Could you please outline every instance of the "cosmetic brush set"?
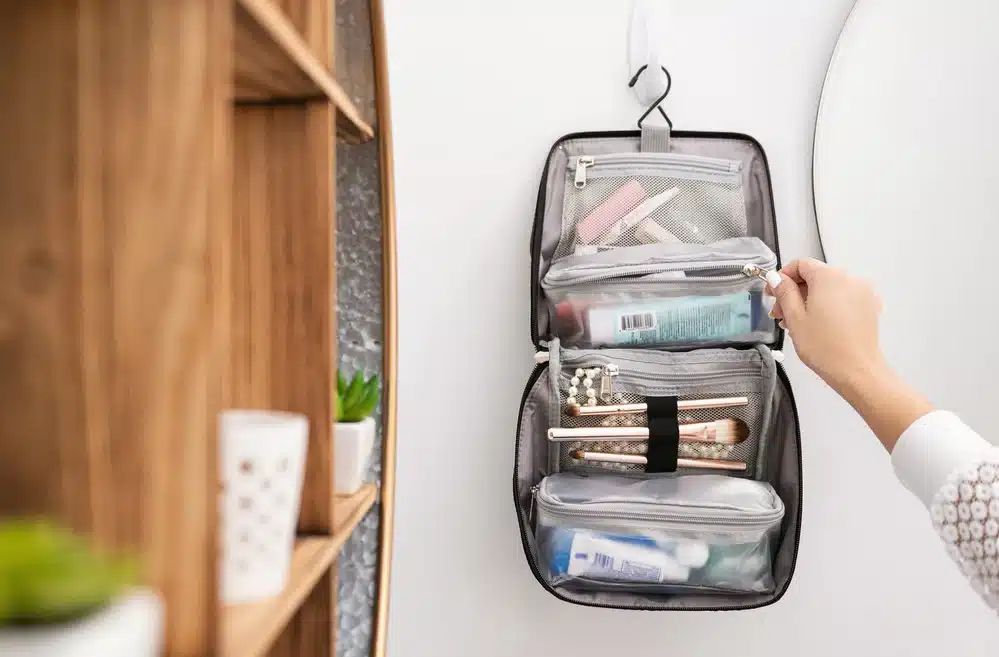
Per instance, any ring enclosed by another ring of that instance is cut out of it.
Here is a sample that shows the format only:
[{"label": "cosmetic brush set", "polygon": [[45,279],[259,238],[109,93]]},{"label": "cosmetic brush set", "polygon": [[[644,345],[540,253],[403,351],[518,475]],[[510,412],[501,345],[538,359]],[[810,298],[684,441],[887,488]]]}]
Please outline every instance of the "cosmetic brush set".
[{"label": "cosmetic brush set", "polygon": [[[736,418],[726,418],[713,421],[677,424],[678,442],[684,444],[738,445],[749,437],[750,429],[746,422]],[[621,441],[649,441],[651,433],[649,427],[629,426],[596,426],[573,428],[552,428],[548,430],[548,439],[553,442],[574,441],[599,444],[608,442],[617,443]],[[578,406],[574,404],[567,407],[566,414],[572,417],[597,418],[601,416],[616,416],[648,414],[649,408],[647,403]],[[574,449],[571,457],[582,462],[620,464],[649,465],[648,457],[641,454]],[[748,468],[745,462],[735,460],[677,457],[677,467],[743,472]],[[743,397],[694,400],[678,400],[676,404],[678,410],[696,410],[748,406],[748,397]]]},{"label": "cosmetic brush set", "polygon": [[767,274],[779,268],[773,198],[766,156],[757,141],[739,134],[675,132],[663,125],[638,131],[566,135],[554,144],[543,169],[531,240],[531,317],[536,366],[523,393],[517,426],[513,495],[526,562],[540,584],[560,600],[599,607],[652,610],[733,610],[764,606],[780,599],[793,573],[801,520],[801,458],[798,419],[791,386],[780,365],[783,334],[769,314]]}]

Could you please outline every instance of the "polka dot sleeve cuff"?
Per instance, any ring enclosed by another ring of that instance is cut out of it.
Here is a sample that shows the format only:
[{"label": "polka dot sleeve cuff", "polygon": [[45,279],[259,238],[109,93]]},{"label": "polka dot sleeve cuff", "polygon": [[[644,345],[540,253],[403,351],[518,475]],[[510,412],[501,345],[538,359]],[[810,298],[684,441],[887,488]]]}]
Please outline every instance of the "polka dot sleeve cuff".
[{"label": "polka dot sleeve cuff", "polygon": [[934,527],[945,543],[947,552],[962,570],[973,588],[994,610],[999,611],[999,448],[993,447],[950,412],[935,411],[918,420],[900,437],[892,454],[892,463],[901,482],[928,506]]},{"label": "polka dot sleeve cuff", "polygon": [[999,511],[999,448],[993,450],[980,462],[951,474],[935,496],[930,508],[933,525],[945,543],[948,553],[962,570],[973,588],[994,610],[999,611]]}]

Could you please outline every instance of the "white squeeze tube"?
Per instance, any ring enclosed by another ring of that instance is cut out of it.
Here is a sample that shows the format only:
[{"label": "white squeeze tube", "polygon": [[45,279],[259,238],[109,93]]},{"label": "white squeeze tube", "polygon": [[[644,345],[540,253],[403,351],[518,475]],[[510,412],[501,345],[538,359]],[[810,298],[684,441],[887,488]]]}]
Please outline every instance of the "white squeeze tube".
[{"label": "white squeeze tube", "polygon": [[691,342],[734,340],[750,334],[753,330],[753,298],[749,291],[715,296],[694,296],[641,300],[623,304],[592,307],[587,312],[586,321],[591,343],[618,345],[668,344]]},{"label": "white squeeze tube", "polygon": [[665,582],[678,583],[686,582],[689,578],[690,568],[681,564],[672,558],[664,551],[638,544],[604,538],[585,532],[575,532],[571,545],[567,574],[574,577],[585,577],[609,581],[622,581],[652,583],[661,583]]}]

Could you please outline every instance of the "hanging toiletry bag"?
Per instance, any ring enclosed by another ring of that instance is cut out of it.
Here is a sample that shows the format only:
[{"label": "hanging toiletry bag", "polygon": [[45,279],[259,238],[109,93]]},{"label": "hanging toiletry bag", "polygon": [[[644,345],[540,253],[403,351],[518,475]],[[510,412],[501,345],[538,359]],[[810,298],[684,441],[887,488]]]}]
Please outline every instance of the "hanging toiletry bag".
[{"label": "hanging toiletry bag", "polygon": [[531,241],[531,326],[537,365],[526,384],[517,425],[513,494],[526,560],[540,584],[561,600],[590,606],[648,610],[743,610],[779,601],[792,579],[800,534],[802,485],[799,423],[790,384],[780,364],[783,333],[770,317],[764,275],[780,263],[769,167],[760,144],[741,134],[667,131],[664,127],[639,131],[570,134],[555,142],[543,169]]}]

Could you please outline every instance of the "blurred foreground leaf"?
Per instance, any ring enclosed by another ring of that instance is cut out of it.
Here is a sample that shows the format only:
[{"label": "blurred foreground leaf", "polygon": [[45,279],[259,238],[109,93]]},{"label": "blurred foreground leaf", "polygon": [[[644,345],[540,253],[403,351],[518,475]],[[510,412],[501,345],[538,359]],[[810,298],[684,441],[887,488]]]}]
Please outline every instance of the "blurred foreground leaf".
[{"label": "blurred foreground leaf", "polygon": [[0,624],[46,623],[62,621],[80,616],[104,606],[135,581],[136,571],[133,563],[125,559],[113,559],[92,549],[84,539],[40,520],[12,520],[0,522]]}]

